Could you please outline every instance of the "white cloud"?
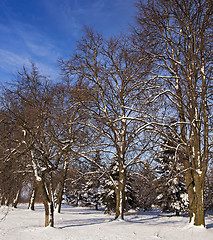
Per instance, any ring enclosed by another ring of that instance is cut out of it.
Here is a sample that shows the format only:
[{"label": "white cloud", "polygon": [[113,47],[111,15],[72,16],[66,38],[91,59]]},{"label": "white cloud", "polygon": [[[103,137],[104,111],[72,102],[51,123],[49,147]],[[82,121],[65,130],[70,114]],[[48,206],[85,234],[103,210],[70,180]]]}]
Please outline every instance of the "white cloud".
[{"label": "white cloud", "polygon": [[15,71],[24,65],[29,65],[30,63],[30,62],[27,57],[18,55],[10,51],[2,49],[0,49],[0,68],[8,72]]},{"label": "white cloud", "polygon": [[57,66],[57,64],[49,66],[49,65],[39,62],[37,62],[36,65],[38,68],[41,74],[42,74],[48,77],[52,80],[56,80],[58,78],[59,72]]},{"label": "white cloud", "polygon": [[54,54],[54,58],[57,58],[58,56],[58,54],[54,52],[55,47],[51,44],[45,43],[41,44],[43,43],[39,43],[28,41],[26,41],[26,44],[30,51],[35,55],[41,57],[53,57]]},{"label": "white cloud", "polygon": [[49,37],[42,32],[37,28],[29,24],[17,21],[18,20],[13,20],[13,23],[15,34],[22,39],[23,39],[23,48],[25,45],[26,50],[30,51],[29,54],[33,54],[40,57],[47,57],[56,59],[60,56],[58,48],[56,46]]},{"label": "white cloud", "polygon": [[[0,69],[11,74],[14,74],[24,66],[29,67],[31,66],[31,62],[32,62],[28,57],[24,56],[17,55],[16,53],[2,49],[0,49]],[[52,65],[47,64],[43,63],[40,61],[33,61],[36,65],[41,73],[54,80],[57,78],[58,74],[56,63]]]},{"label": "white cloud", "polygon": [[11,19],[10,25],[4,27],[4,26],[0,24],[0,35],[4,34],[4,45],[1,46],[0,51],[0,77],[3,72],[13,74],[20,70],[24,65],[28,67],[30,66],[31,62],[35,63],[43,74],[55,79],[58,75],[56,67],[57,65],[57,60],[60,56],[60,50],[45,33],[43,33],[37,28],[27,23],[21,22],[15,19]]}]

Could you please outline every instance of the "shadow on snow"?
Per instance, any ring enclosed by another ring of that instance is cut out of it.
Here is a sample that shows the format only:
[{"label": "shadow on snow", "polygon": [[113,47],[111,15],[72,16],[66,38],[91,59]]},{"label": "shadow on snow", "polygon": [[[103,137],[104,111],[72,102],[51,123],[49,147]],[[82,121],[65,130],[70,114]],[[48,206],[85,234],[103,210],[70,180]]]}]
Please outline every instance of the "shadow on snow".
[{"label": "shadow on snow", "polygon": [[67,221],[63,221],[63,224],[68,224],[66,225],[58,228],[61,229],[76,227],[81,227],[91,225],[96,225],[106,223],[112,222],[114,220],[111,220],[103,218],[89,218],[85,219],[81,219],[75,220],[77,219]]}]

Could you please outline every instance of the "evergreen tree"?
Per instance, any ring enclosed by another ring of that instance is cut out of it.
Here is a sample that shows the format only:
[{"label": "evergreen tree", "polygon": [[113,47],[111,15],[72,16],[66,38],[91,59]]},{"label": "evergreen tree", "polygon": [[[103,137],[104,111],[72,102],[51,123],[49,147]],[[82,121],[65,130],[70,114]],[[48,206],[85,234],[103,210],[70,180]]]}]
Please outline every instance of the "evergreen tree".
[{"label": "evergreen tree", "polygon": [[135,179],[132,177],[131,172],[128,172],[127,175],[126,179],[127,183],[126,181],[125,194],[125,202],[124,207],[126,212],[127,211],[131,209],[135,209],[137,206],[138,205],[137,200],[136,192],[134,188],[135,183]]},{"label": "evergreen tree", "polygon": [[[116,207],[116,196],[114,187],[112,183],[109,179],[106,179],[103,188],[103,192],[102,196],[103,200],[103,204],[105,205],[105,213],[107,213],[114,212]],[[118,168],[119,168],[118,163],[117,161],[113,161],[113,159],[110,165],[108,171],[116,183],[119,179]]]},{"label": "evergreen tree", "polygon": [[83,188],[85,184],[85,179],[84,177],[86,173],[86,169],[84,165],[77,161],[75,162],[73,162],[73,163],[70,167],[67,174],[67,178],[65,182],[65,188],[63,197],[64,199],[67,203],[77,207],[78,206],[82,206],[83,204],[83,197],[84,191],[83,193]]},{"label": "evergreen tree", "polygon": [[[156,171],[158,177],[155,182],[156,182],[156,189],[157,195],[155,203],[161,207],[162,207],[162,211],[176,212],[176,215],[178,215],[182,212],[188,210],[188,202],[187,191],[186,186],[184,182],[184,167],[179,156],[178,156],[176,148],[178,140],[177,139],[177,130],[172,126],[168,131],[167,135],[170,138],[166,139],[163,139],[161,146],[161,151],[160,151],[156,160],[158,164]],[[171,124],[173,123],[171,120]]]},{"label": "evergreen tree", "polygon": [[155,183],[154,181],[156,177],[156,173],[154,169],[150,166],[150,163],[146,162],[148,163],[144,163],[142,166],[138,167],[138,171],[134,173],[134,183],[133,187],[134,191],[136,194],[137,207],[138,207],[144,211],[150,210],[155,200],[156,196],[155,187]]},{"label": "evergreen tree", "polygon": [[[107,179],[106,178],[103,188],[103,195],[102,193],[103,199],[103,203],[105,206],[105,212],[108,213],[115,211],[116,205],[116,196],[114,187],[112,183]],[[134,177],[133,179],[130,175],[130,173],[126,173],[126,178],[125,195],[124,210],[127,211],[130,209],[135,208],[137,207],[136,193],[134,189]],[[118,167],[119,168],[118,162],[113,159],[110,165],[109,170],[110,175],[113,177],[114,181],[118,183],[119,177]]]},{"label": "evergreen tree", "polygon": [[[85,184],[83,188],[83,192],[84,192],[83,196],[83,200],[85,204],[85,205],[94,206],[95,206],[96,210],[98,210],[98,206],[102,204],[102,199],[103,187],[102,189],[103,181],[103,174],[95,164],[91,164],[85,177]],[[101,164],[100,152],[98,150],[95,155],[94,160],[98,165],[102,165]]]}]

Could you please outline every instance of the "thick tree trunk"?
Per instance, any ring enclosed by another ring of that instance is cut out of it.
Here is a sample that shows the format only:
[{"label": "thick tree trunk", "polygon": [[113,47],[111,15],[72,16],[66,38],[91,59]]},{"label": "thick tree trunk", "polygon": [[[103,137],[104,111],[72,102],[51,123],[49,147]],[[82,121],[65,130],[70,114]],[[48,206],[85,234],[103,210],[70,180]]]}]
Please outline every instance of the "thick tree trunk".
[{"label": "thick tree trunk", "polygon": [[49,201],[44,201],[45,213],[45,227],[50,226],[50,227],[54,227],[54,205],[52,201],[48,202]]},{"label": "thick tree trunk", "polygon": [[188,188],[189,206],[190,222],[194,223],[193,224],[193,225],[200,226],[202,225],[205,226],[204,207],[203,195],[204,191],[204,183],[201,177],[198,173],[193,173],[194,170],[190,170],[186,171],[186,183]]},{"label": "thick tree trunk", "polygon": [[54,226],[54,205],[52,199],[49,198],[44,182],[41,180],[39,181],[37,181],[38,186],[41,193],[44,206],[45,210],[45,227],[49,226],[52,227]]},{"label": "thick tree trunk", "polygon": [[197,175],[196,177],[195,175],[195,189],[194,187],[195,195],[196,208],[195,212],[194,225],[198,226],[202,226],[201,225],[205,226],[204,206],[204,200],[203,196],[204,192],[204,182],[203,182],[201,177]]}]

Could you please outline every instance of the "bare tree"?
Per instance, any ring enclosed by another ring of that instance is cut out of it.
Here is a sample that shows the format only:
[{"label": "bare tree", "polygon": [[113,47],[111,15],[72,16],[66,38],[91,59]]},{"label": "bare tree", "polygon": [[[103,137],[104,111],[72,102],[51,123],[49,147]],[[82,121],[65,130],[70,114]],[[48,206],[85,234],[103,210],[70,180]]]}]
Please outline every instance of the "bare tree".
[{"label": "bare tree", "polygon": [[[142,159],[142,155],[146,152],[150,142],[151,136],[145,130],[149,116],[149,109],[147,100],[152,88],[152,79],[148,77],[148,70],[151,64],[148,58],[139,54],[135,50],[131,48],[131,42],[125,37],[112,38],[108,41],[103,39],[101,35],[92,31],[91,29],[86,29],[84,37],[78,43],[76,54],[69,61],[61,61],[61,67],[67,78],[75,81],[79,88],[79,96],[78,100],[89,116],[83,124],[93,133],[90,143],[90,147],[85,150],[79,151],[80,156],[97,166],[103,171],[112,183],[114,187],[116,195],[116,219],[123,218],[124,210],[126,179],[126,172],[128,168]],[[107,170],[107,165],[114,159],[118,164],[118,181],[114,179]],[[97,150],[103,158],[104,166],[94,162],[92,157]]]},{"label": "bare tree", "polygon": [[[54,226],[54,202],[53,195],[54,191],[53,180],[55,172],[60,164],[63,164],[64,159],[63,154],[69,149],[72,140],[66,138],[65,142],[61,133],[61,125],[56,114],[57,104],[55,101],[55,91],[53,86],[45,77],[40,75],[37,68],[33,65],[30,71],[23,67],[23,71],[18,73],[16,82],[9,88],[5,90],[4,97],[4,106],[11,115],[14,120],[14,126],[22,132],[20,139],[15,139],[17,146],[21,146],[24,150],[26,155],[30,161],[30,165],[33,172],[36,184],[37,184],[42,197],[45,209],[45,226]],[[13,151],[10,155],[14,155]]]},{"label": "bare tree", "polygon": [[[136,16],[137,21],[137,25],[135,29],[135,42],[138,47],[145,46],[145,51],[155,62],[155,68],[152,72],[155,76],[159,77],[159,81],[162,85],[159,84],[158,89],[161,89],[161,94],[165,94],[170,103],[173,108],[173,113],[179,119],[174,123],[179,129],[178,139],[179,144],[176,147],[176,151],[182,154],[182,159],[185,169],[185,179],[188,191],[190,206],[190,220],[195,225],[205,225],[204,216],[204,203],[203,199],[204,183],[208,162],[208,156],[212,140],[212,129],[211,125],[212,111],[212,10],[212,1],[206,0],[171,0],[167,1],[163,0],[157,1],[153,0],[147,1],[138,0],[137,5],[138,12]],[[165,135],[164,126],[162,122],[158,126],[159,131]]]},{"label": "bare tree", "polygon": [[71,149],[75,148],[76,144],[78,146],[86,142],[89,135],[86,135],[85,126],[80,123],[85,120],[85,115],[84,111],[78,101],[76,101],[78,97],[77,97],[79,93],[78,88],[69,88],[66,84],[60,83],[55,85],[55,99],[56,103],[54,112],[56,129],[55,134],[57,131],[57,140],[58,144],[69,144],[68,150],[63,153],[63,163],[58,167],[60,178],[59,176],[57,187],[56,196],[57,194],[56,201],[57,210],[60,214],[64,190],[64,186],[66,181],[67,176],[69,167],[76,158],[75,155]]},{"label": "bare tree", "polygon": [[29,173],[27,169],[27,161],[23,161],[24,159],[23,154],[24,150],[20,143],[22,134],[22,132],[14,126],[14,120],[8,113],[8,112],[1,109],[0,116],[0,129],[1,133],[0,140],[1,141],[0,148],[0,171],[1,175],[0,180],[0,204],[9,206],[10,204],[14,207],[16,207],[18,203],[19,197],[22,189],[22,185],[25,183],[26,177]]}]

